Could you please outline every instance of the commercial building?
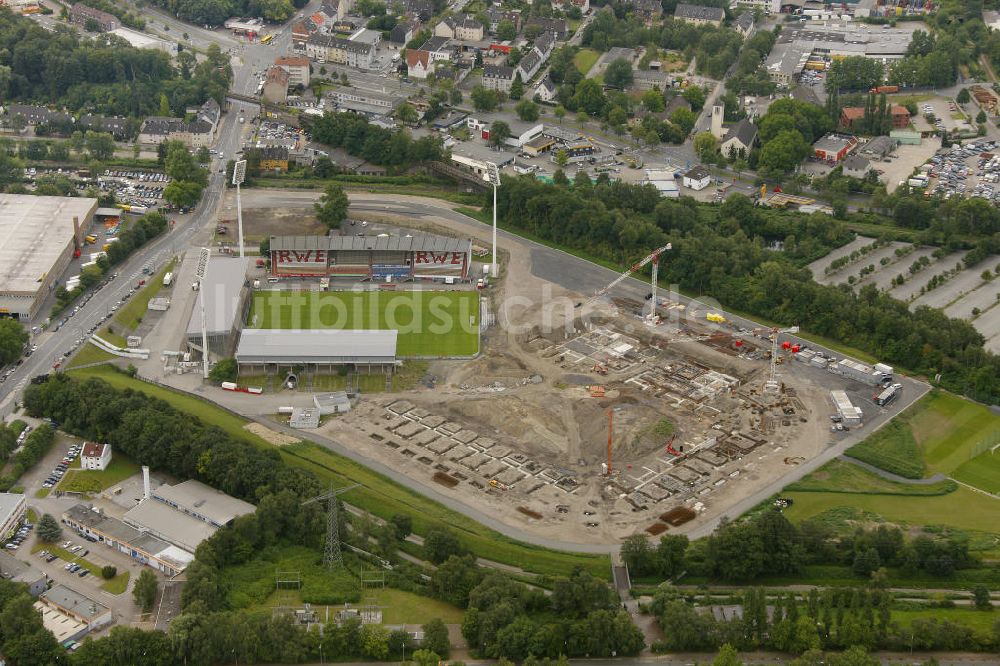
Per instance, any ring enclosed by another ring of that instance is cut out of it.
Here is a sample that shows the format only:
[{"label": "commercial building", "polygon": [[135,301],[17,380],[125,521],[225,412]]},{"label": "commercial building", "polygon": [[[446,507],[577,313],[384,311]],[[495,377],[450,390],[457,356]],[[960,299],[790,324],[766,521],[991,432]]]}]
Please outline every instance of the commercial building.
[{"label": "commercial building", "polygon": [[313,396],[314,405],[321,415],[325,415],[349,412],[352,406],[350,396],[344,391],[338,391],[324,394],[317,394]]},{"label": "commercial building", "polygon": [[871,366],[845,358],[840,361],[831,367],[832,371],[843,376],[860,382],[870,386],[876,386],[882,384],[886,379],[886,374],[878,370]]},{"label": "commercial building", "polygon": [[24,320],[32,319],[37,313],[45,298],[55,287],[72,260],[75,248],[83,245],[84,234],[97,208],[97,200],[93,198],[0,194],[0,267],[0,316],[9,316]]},{"label": "commercial building", "polygon": [[113,622],[114,618],[110,608],[62,584],[57,584],[40,595],[33,605],[42,617],[44,627],[52,632],[60,643],[78,640],[92,631],[97,631]]},{"label": "commercial building", "polygon": [[865,178],[871,169],[871,165],[869,160],[857,154],[846,157],[842,164],[842,171],[845,176],[857,178]]},{"label": "commercial building", "polygon": [[86,538],[89,537],[169,576],[173,576],[182,572],[194,559],[192,552],[183,549],[107,515],[102,510],[78,503],[63,513],[63,521],[68,527]]},{"label": "commercial building", "polygon": [[248,329],[243,332],[235,356],[241,372],[255,374],[276,372],[282,368],[307,367],[311,369],[331,371],[340,366],[349,366],[360,371],[389,371],[396,366],[397,330],[354,330],[302,329],[282,330]]},{"label": "commercial building", "polygon": [[697,165],[683,174],[682,180],[682,184],[686,187],[699,191],[703,189],[709,185],[711,181],[711,175],[707,168],[701,165]]},{"label": "commercial building", "polygon": [[[865,118],[865,109],[862,107],[844,107],[841,112],[840,121],[840,125],[845,128],[853,131],[860,128]],[[898,129],[904,129],[908,127],[910,123],[910,114],[906,107],[899,105],[891,105],[889,111],[891,118],[893,128]]]},{"label": "commercial building", "polygon": [[250,258],[225,258],[213,257],[209,262],[205,277],[201,283],[199,295],[187,327],[187,342],[189,349],[202,352],[202,323],[200,311],[201,303],[204,302],[206,327],[208,339],[209,353],[222,357],[230,356],[249,303],[246,277],[250,262]]},{"label": "commercial building", "polygon": [[788,26],[783,30],[765,63],[765,67],[772,81],[782,85],[790,85],[803,70],[810,61],[822,64],[833,59],[854,56],[867,57],[885,65],[905,57],[912,38],[912,32],[898,28],[890,29],[844,22],[802,27]]},{"label": "commercial building", "polygon": [[423,234],[408,237],[398,236],[272,236],[270,240],[271,270],[274,277],[318,277],[339,276],[378,279],[441,278],[449,277],[463,279],[468,277],[471,264],[471,240]]},{"label": "commercial building", "polygon": [[651,90],[655,88],[664,91],[673,86],[673,76],[668,72],[660,70],[648,69],[650,70],[635,70],[633,73],[633,87],[641,91]]},{"label": "commercial building", "polygon": [[124,514],[123,520],[125,524],[163,540],[188,552],[194,552],[200,543],[211,536],[220,528],[229,524],[239,516],[253,513],[256,509],[253,505],[233,497],[195,480],[189,480],[173,486],[164,484],[152,491],[134,507]]},{"label": "commercial building", "polygon": [[386,116],[390,115],[401,105],[405,98],[399,95],[385,92],[353,87],[338,87],[330,93],[328,98],[339,108],[367,115],[371,117]]},{"label": "commercial building", "polygon": [[0,551],[0,578],[9,581],[26,585],[30,594],[35,597],[39,596],[47,588],[48,577],[34,568],[29,564],[19,560],[9,553]]},{"label": "commercial building", "polygon": [[897,141],[894,138],[885,136],[880,136],[872,139],[858,149],[860,155],[870,160],[875,161],[883,159],[894,151],[897,145]]},{"label": "commercial building", "polygon": [[95,25],[103,32],[109,32],[121,27],[119,19],[113,15],[78,2],[71,7],[69,12],[71,22],[85,28]]},{"label": "commercial building", "polygon": [[124,27],[118,27],[109,32],[125,40],[134,48],[159,50],[164,52],[173,57],[177,55],[178,51],[177,43],[167,40],[139,31]]},{"label": "commercial building", "polygon": [[543,135],[540,135],[527,142],[522,146],[524,152],[531,156],[536,157],[553,149],[556,145],[556,140],[551,137]]},{"label": "commercial building", "polygon": [[275,65],[285,70],[289,74],[288,86],[297,86],[308,87],[310,83],[310,63],[308,58],[301,56],[281,56],[275,60]]},{"label": "commercial building", "polygon": [[112,448],[110,444],[104,443],[85,442],[81,456],[81,468],[85,470],[94,470],[98,471],[106,469],[112,458]]},{"label": "commercial building", "polygon": [[265,101],[278,104],[284,104],[287,100],[287,94],[289,83],[289,74],[287,70],[275,65],[269,68],[266,72],[262,92],[262,96]]},{"label": "commercial building", "polygon": [[24,520],[27,509],[25,494],[4,492],[0,494],[0,540],[5,540],[13,534]]},{"label": "commercial building", "polygon": [[681,3],[677,5],[674,14],[675,19],[698,25],[708,25],[721,26],[726,14],[723,9],[719,7],[710,7],[706,6]]},{"label": "commercial building", "polygon": [[842,420],[844,424],[851,425],[860,425],[862,422],[863,414],[862,410],[851,402],[845,391],[841,390],[832,390],[831,397],[838,415]]},{"label": "commercial building", "polygon": [[514,162],[515,154],[510,152],[493,150],[484,145],[471,142],[464,142],[451,147],[451,161],[480,176],[485,176],[488,168],[488,163],[493,163],[502,168]]},{"label": "commercial building", "polygon": [[858,141],[856,137],[848,135],[830,133],[822,137],[813,144],[814,158],[829,162],[838,162],[842,160],[852,151],[857,147]]},{"label": "commercial building", "polygon": [[[766,14],[778,14],[781,10],[781,0],[733,0],[730,6],[741,8],[745,8],[749,10],[759,9]],[[746,12],[746,14],[751,12]]]},{"label": "commercial building", "polygon": [[659,170],[647,169],[644,183],[653,185],[663,197],[676,199],[680,197],[680,192],[675,180],[673,171],[667,170]]},{"label": "commercial building", "polygon": [[267,146],[262,148],[257,149],[259,154],[259,169],[263,171],[286,172],[289,166],[289,149],[283,146]]}]

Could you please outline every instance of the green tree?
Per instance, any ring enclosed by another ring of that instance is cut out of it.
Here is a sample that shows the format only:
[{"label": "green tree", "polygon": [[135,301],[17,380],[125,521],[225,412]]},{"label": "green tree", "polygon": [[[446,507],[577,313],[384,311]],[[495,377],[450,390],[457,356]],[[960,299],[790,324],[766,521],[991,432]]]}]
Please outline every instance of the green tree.
[{"label": "green tree", "polygon": [[510,99],[514,100],[518,100],[524,95],[524,84],[518,71],[515,75],[514,80],[511,85],[509,92]]},{"label": "green tree", "polygon": [[101,574],[102,578],[109,580],[113,579],[117,574],[117,567],[110,565],[106,565],[102,567]]},{"label": "green tree", "polygon": [[407,538],[412,532],[412,519],[409,515],[403,514],[394,514],[389,521],[394,527],[397,539],[401,541]]},{"label": "green tree", "polygon": [[527,122],[534,122],[539,118],[540,112],[538,105],[529,99],[525,98],[520,100],[515,107],[515,111],[521,120]]},{"label": "green tree", "polygon": [[417,122],[419,118],[418,112],[414,106],[408,102],[404,102],[396,109],[396,115],[399,120],[405,124],[411,125]]},{"label": "green tree", "polygon": [[166,93],[161,93],[159,99],[159,107],[158,111],[159,115],[163,117],[167,117],[171,116],[171,112],[168,100]]},{"label": "green tree", "polygon": [[706,98],[705,90],[701,87],[696,85],[689,85],[682,94],[683,98],[690,103],[693,110],[695,111],[699,111],[703,108]]},{"label": "green tree", "polygon": [[555,107],[554,114],[561,124],[566,114],[566,110],[564,106],[560,104]]},{"label": "green tree", "polygon": [[607,67],[604,73],[604,80],[605,84],[623,90],[629,87],[633,81],[633,73],[632,66],[629,60],[623,58],[619,58],[611,62]]},{"label": "green tree", "polygon": [[553,179],[553,184],[560,186],[565,186],[569,184],[569,181],[565,173],[561,167],[554,172],[552,179]]},{"label": "green tree", "polygon": [[989,589],[986,586],[978,585],[973,590],[974,601],[975,607],[979,610],[992,610],[993,606]]},{"label": "green tree", "polygon": [[424,636],[421,646],[424,650],[429,650],[437,654],[441,659],[447,659],[450,652],[450,641],[447,627],[441,619],[436,618],[423,625]]},{"label": "green tree", "polygon": [[662,92],[654,88],[645,92],[642,97],[642,104],[650,113],[662,113],[665,109],[665,100]]},{"label": "green tree", "polygon": [[498,40],[505,41],[513,41],[516,37],[516,28],[512,21],[504,19],[497,24],[496,36]]},{"label": "green tree", "polygon": [[497,91],[488,89],[481,86],[476,86],[471,93],[471,98],[474,108],[478,111],[487,112],[495,110],[499,104],[499,98]]},{"label": "green tree", "polygon": [[960,104],[968,104],[971,100],[971,96],[967,88],[961,88],[956,97],[956,101]]},{"label": "green tree", "polygon": [[976,122],[980,124],[986,123],[988,119],[987,115],[984,110],[980,110],[976,117]]},{"label": "green tree", "polygon": [[209,379],[218,384],[225,382],[234,382],[238,377],[238,364],[234,358],[225,358],[216,362],[212,367],[209,373]]},{"label": "green tree", "polygon": [[377,661],[385,660],[389,655],[389,648],[388,644],[389,632],[383,625],[367,624],[361,628],[361,634],[362,652],[364,656]]},{"label": "green tree", "polygon": [[197,159],[182,142],[175,140],[166,141],[164,165],[166,173],[174,180],[195,183],[203,188],[207,183],[207,171],[199,165]]},{"label": "green tree", "polygon": [[717,149],[717,141],[714,135],[709,132],[701,132],[695,136],[693,147],[695,152],[702,161],[707,163],[711,163],[715,161],[715,156]]},{"label": "green tree", "polygon": [[428,560],[434,564],[440,565],[453,555],[463,555],[464,549],[452,531],[442,527],[432,527],[427,532],[424,539],[424,552]]},{"label": "green tree", "polygon": [[555,162],[560,168],[560,170],[568,164],[569,159],[569,155],[565,149],[559,149],[555,155]]},{"label": "green tree", "polygon": [[24,328],[17,320],[9,318],[0,319],[0,363],[4,364],[8,364],[12,363],[20,357],[23,352],[29,337],[27,332]]},{"label": "green tree", "polygon": [[163,197],[167,202],[176,207],[191,207],[197,204],[201,197],[203,187],[197,183],[181,180],[173,180],[163,189]]},{"label": "green tree", "polygon": [[342,220],[346,217],[349,205],[348,197],[341,186],[335,183],[328,184],[320,201],[314,204],[314,209],[318,220],[331,229],[339,228]]},{"label": "green tree", "polygon": [[497,120],[492,123],[489,127],[489,143],[492,147],[497,148],[504,146],[507,139],[511,137],[512,133],[509,125],[505,121]]},{"label": "green tree", "polygon": [[411,656],[411,659],[415,666],[436,666],[441,662],[441,657],[432,651],[424,649],[416,650]]},{"label": "green tree", "polygon": [[112,158],[114,154],[115,146],[113,137],[110,133],[96,132],[88,130],[85,135],[85,139],[87,150],[91,158],[97,160],[106,161]]},{"label": "green tree", "polygon": [[742,666],[742,662],[739,658],[737,651],[732,645],[727,643],[723,645],[718,653],[712,662],[712,666]]},{"label": "green tree", "polygon": [[598,83],[593,79],[585,79],[577,85],[573,99],[574,105],[583,112],[592,116],[596,116],[602,113],[606,103],[606,99],[603,91]]},{"label": "green tree", "polygon": [[158,587],[158,581],[154,572],[150,569],[144,567],[136,580],[133,590],[133,597],[136,603],[142,610],[145,613],[151,612],[155,599]]},{"label": "green tree", "polygon": [[62,529],[59,523],[51,514],[45,513],[39,521],[37,530],[38,536],[41,540],[49,543],[53,543],[59,540],[62,535]]},{"label": "green tree", "polygon": [[639,577],[647,575],[654,570],[653,550],[646,535],[639,533],[627,537],[623,542],[620,549],[621,558],[628,568],[631,576]]}]

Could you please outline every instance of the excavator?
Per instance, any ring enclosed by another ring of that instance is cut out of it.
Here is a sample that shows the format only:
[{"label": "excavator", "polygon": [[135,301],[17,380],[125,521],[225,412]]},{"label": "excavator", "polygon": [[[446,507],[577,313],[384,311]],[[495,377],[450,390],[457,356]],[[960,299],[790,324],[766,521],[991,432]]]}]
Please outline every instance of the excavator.
[{"label": "excavator", "polygon": [[678,456],[682,454],[677,450],[673,447],[673,443],[676,437],[676,434],[670,437],[666,444],[666,452],[674,456]]}]

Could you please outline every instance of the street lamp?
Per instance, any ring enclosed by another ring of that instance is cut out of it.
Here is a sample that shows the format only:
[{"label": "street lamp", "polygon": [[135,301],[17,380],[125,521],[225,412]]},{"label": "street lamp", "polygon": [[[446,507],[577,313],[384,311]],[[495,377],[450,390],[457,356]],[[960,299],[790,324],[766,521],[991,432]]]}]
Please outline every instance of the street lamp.
[{"label": "street lamp", "polygon": [[492,239],[492,254],[490,276],[494,278],[498,277],[497,246],[497,190],[501,183],[500,177],[499,168],[494,162],[486,162],[487,167],[484,179],[493,185],[493,216]]},{"label": "street lamp", "polygon": [[240,258],[244,258],[244,243],[242,219],[241,199],[240,186],[244,182],[247,162],[246,160],[240,160],[235,162],[232,183],[236,186],[237,202],[238,235],[239,239],[239,254]]}]

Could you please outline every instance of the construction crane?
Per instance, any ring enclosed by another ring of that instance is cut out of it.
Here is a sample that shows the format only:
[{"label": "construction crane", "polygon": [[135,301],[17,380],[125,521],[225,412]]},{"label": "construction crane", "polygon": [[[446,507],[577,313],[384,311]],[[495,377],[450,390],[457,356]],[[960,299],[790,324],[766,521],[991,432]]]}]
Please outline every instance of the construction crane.
[{"label": "construction crane", "polygon": [[301,506],[326,501],[327,530],[323,562],[327,569],[331,569],[343,563],[339,535],[339,522],[337,502],[337,496],[360,486],[360,484],[355,484],[346,488],[334,489],[332,485],[327,493],[302,502]]},{"label": "construction crane", "polygon": [[769,373],[768,378],[764,385],[764,389],[765,393],[776,393],[780,391],[780,386],[776,378],[776,369],[778,353],[779,338],[781,334],[796,334],[800,331],[798,325],[783,329],[775,328],[771,329],[772,337],[772,344]]},{"label": "construction crane", "polygon": [[654,321],[656,313],[658,268],[660,253],[672,249],[672,244],[668,243],[654,251],[633,265],[605,287],[599,290],[586,300],[576,304],[576,308],[584,307],[603,296],[634,273],[652,262],[651,302],[648,320]]}]

